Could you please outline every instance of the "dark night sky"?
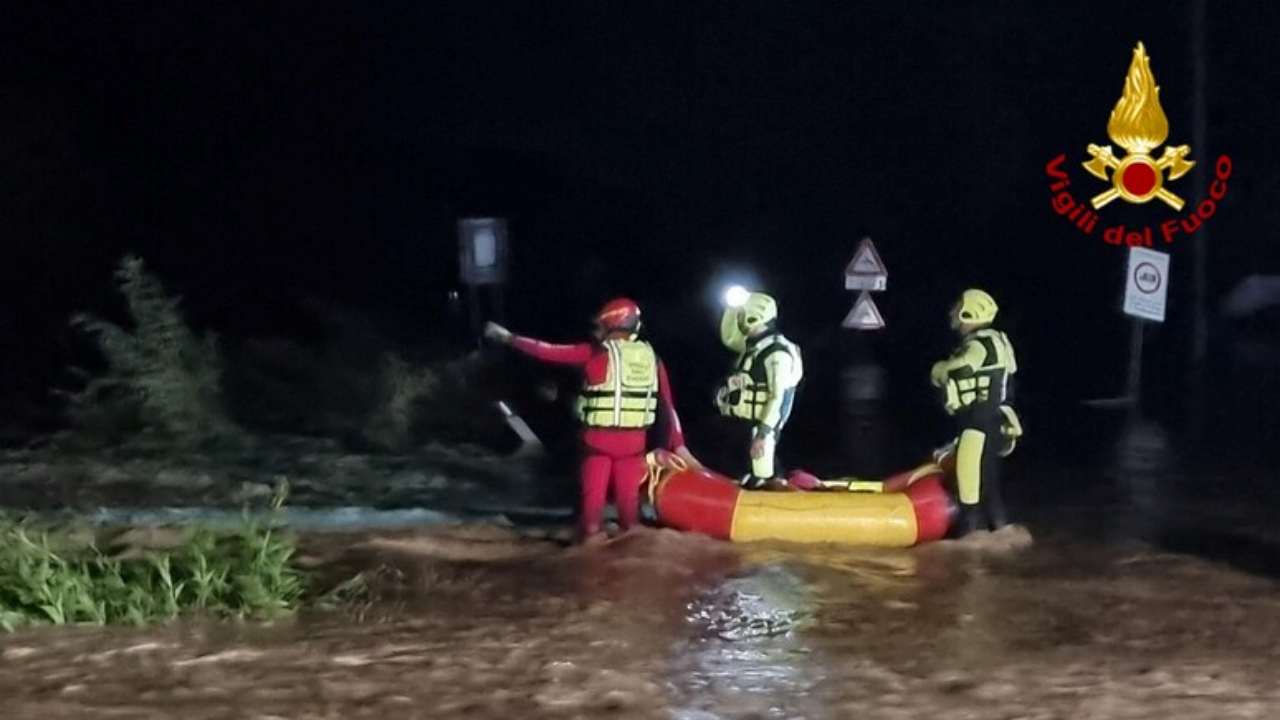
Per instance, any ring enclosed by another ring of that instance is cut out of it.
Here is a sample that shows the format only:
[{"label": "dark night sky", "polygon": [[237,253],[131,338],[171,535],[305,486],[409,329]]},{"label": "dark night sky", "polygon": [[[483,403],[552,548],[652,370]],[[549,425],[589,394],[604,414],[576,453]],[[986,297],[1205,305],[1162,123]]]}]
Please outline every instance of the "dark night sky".
[{"label": "dark night sky", "polygon": [[[445,294],[456,285],[455,217],[475,212],[511,217],[517,277],[510,291],[512,325],[566,340],[584,328],[585,313],[612,292],[628,292],[647,305],[652,326],[697,383],[724,360],[715,343],[710,289],[728,268],[746,268],[780,299],[788,328],[821,352],[852,300],[839,276],[859,237],[871,234],[890,269],[889,291],[876,297],[890,325],[878,345],[909,382],[948,341],[942,316],[954,292],[976,283],[994,292],[1019,346],[1031,396],[1115,394],[1123,383],[1126,325],[1116,310],[1124,251],[1080,234],[1051,212],[1044,164],[1065,151],[1081,199],[1103,189],[1080,169],[1087,143],[1107,144],[1105,129],[1137,40],[1148,47],[1174,144],[1193,144],[1190,8],[1186,3],[729,3],[462,3],[364,4],[126,4],[44,6],[12,21],[18,71],[3,81],[4,214],[8,248],[1,320],[8,392],[31,398],[74,353],[65,317],[77,309],[116,312],[109,272],[124,250],[139,252],[182,295],[194,320],[232,337],[290,333],[289,302],[307,294],[351,306],[377,319],[406,344],[424,343],[442,324]],[[1280,114],[1275,77],[1280,12],[1274,2],[1208,3],[1208,146],[1192,146],[1192,158],[1208,165],[1222,152],[1236,161],[1229,197],[1208,228],[1211,297],[1217,299],[1245,274],[1280,271],[1274,239],[1280,222]],[[1151,358],[1180,358],[1188,325],[1190,242],[1172,245],[1174,273],[1168,323],[1152,333]],[[1169,216],[1162,206],[1112,205],[1102,222],[1150,223]],[[1189,175],[1174,186],[1190,202],[1202,193]]]}]

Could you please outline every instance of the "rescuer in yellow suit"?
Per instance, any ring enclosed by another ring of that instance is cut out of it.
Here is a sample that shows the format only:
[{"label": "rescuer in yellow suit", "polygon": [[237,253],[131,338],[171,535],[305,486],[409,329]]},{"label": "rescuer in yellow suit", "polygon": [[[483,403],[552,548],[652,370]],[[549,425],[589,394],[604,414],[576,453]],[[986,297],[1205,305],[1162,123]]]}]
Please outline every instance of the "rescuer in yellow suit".
[{"label": "rescuer in yellow suit", "polygon": [[751,469],[739,482],[746,489],[763,489],[776,477],[775,455],[780,435],[790,416],[798,387],[803,377],[802,357],[798,347],[777,330],[778,307],[775,299],[763,293],[750,293],[739,307],[727,307],[721,319],[720,335],[724,345],[738,354],[733,370],[716,391],[716,405],[721,415],[752,423],[752,438],[750,447]]},{"label": "rescuer in yellow suit", "polygon": [[1000,490],[999,475],[1001,458],[1010,454],[1022,432],[1021,424],[1012,406],[1012,377],[1018,369],[1013,347],[1006,334],[992,327],[998,308],[993,298],[981,289],[967,289],[950,310],[951,328],[961,335],[960,344],[950,357],[934,364],[931,373],[932,384],[943,390],[945,411],[956,419],[957,427],[955,472],[961,512],[958,534],[963,535],[985,526],[993,531],[1009,523]]}]

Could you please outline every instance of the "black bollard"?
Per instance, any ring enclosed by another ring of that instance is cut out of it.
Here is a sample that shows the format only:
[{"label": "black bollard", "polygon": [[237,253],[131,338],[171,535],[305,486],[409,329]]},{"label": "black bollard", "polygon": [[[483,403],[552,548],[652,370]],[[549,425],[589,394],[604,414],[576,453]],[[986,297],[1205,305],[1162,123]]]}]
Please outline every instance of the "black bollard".
[{"label": "black bollard", "polygon": [[845,462],[849,463],[850,474],[871,478],[881,477],[891,469],[887,467],[888,433],[888,419],[886,415],[887,379],[886,369],[877,362],[872,331],[855,331],[848,337],[846,360],[840,375],[841,421]]}]

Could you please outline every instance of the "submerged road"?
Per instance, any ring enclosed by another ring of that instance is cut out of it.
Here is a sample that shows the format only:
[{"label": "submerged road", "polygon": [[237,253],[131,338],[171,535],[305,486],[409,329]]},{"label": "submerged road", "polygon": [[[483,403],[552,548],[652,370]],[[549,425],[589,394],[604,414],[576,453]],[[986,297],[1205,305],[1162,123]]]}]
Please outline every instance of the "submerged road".
[{"label": "submerged road", "polygon": [[1205,467],[1177,460],[1160,428],[1136,425],[1115,444],[1073,462],[1045,463],[1033,453],[1010,470],[1009,498],[1024,527],[897,551],[777,544],[731,545],[667,530],[641,530],[594,548],[568,548],[548,538],[548,530],[473,523],[304,536],[305,560],[336,580],[362,570],[370,580],[370,596],[349,611],[312,611],[272,626],[184,622],[157,629],[43,628],[0,637],[0,688],[5,718],[503,718],[867,718],[1178,719],[1271,718],[1280,716],[1280,543],[1271,513],[1277,499],[1271,473],[1224,458]]}]

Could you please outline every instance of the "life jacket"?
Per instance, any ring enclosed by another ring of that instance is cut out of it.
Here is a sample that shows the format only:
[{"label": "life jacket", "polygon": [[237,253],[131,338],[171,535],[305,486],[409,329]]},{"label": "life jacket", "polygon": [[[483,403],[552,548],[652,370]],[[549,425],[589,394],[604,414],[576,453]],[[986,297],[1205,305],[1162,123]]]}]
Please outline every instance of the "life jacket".
[{"label": "life jacket", "polygon": [[1017,371],[1017,364],[1012,345],[1004,333],[991,327],[974,331],[965,337],[963,344],[979,343],[984,351],[983,360],[977,368],[966,366],[950,371],[945,386],[947,407],[956,410],[970,409],[980,406],[999,407],[1010,398],[1010,379]]},{"label": "life jacket", "polygon": [[[799,347],[779,333],[771,333],[754,342],[749,341],[746,349],[739,357],[732,372],[724,382],[717,394],[717,407],[722,415],[757,422],[764,420],[765,409],[773,392],[784,393],[795,388],[803,377],[802,361]],[[792,358],[792,377],[781,379],[781,387],[773,389],[769,387],[765,360],[772,355],[780,352],[786,353]],[[790,411],[786,407],[783,420]]]},{"label": "life jacket", "polygon": [[656,355],[651,345],[644,341],[631,339],[612,339],[602,342],[608,356],[607,373],[603,383],[585,385],[578,399],[577,408],[579,418],[587,427],[608,428],[644,429],[656,424],[659,385]]}]

